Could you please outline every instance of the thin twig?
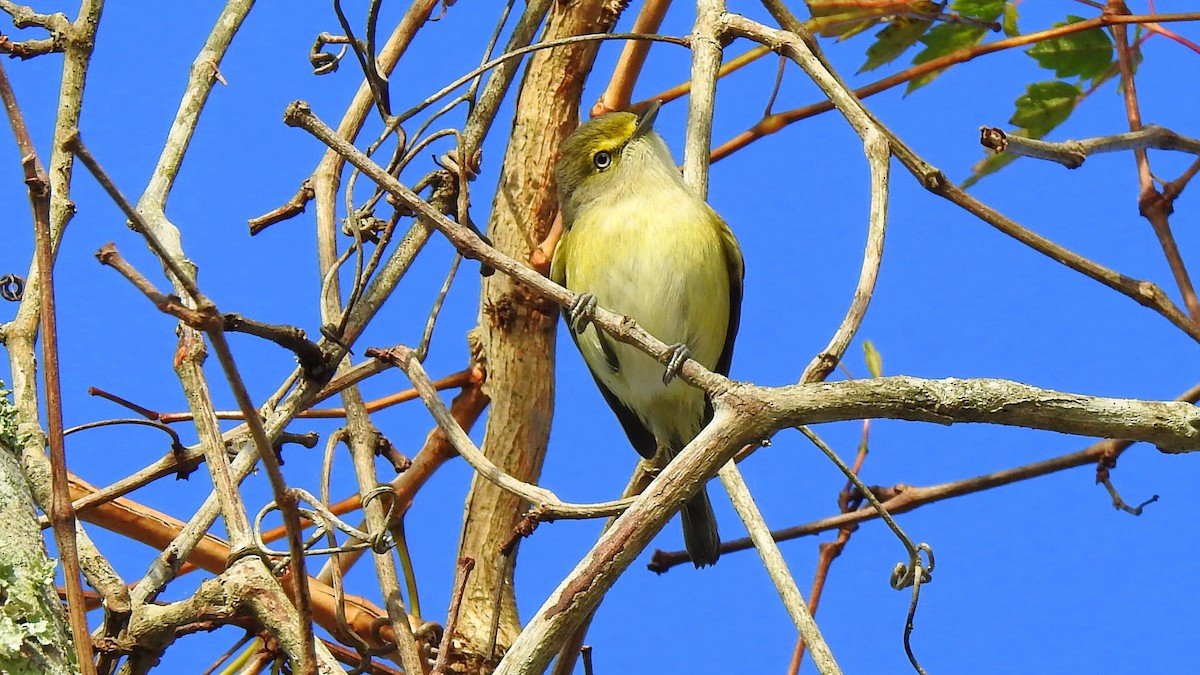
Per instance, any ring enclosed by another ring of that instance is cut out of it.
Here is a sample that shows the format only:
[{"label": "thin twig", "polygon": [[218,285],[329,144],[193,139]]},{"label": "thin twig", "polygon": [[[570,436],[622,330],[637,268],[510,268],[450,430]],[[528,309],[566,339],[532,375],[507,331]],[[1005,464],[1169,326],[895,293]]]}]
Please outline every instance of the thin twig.
[{"label": "thin twig", "polygon": [[64,437],[77,432],[108,426],[123,425],[141,425],[156,428],[168,434],[172,440],[172,449],[182,452],[186,449],[182,444],[179,435],[171,427],[156,420],[132,418],[134,419],[116,419],[102,420],[75,426],[67,429],[63,433]]},{"label": "thin twig", "polygon": [[78,662],[84,674],[95,673],[94,656],[80,577],[79,549],[75,538],[76,520],[68,485],[65,453],[54,280],[54,261],[50,214],[50,183],[38,157],[5,69],[0,63],[0,96],[7,113],[22,156],[22,165],[34,218],[35,257],[38,271],[38,302],[40,307],[43,372],[52,493],[49,515],[63,569],[63,575],[67,592],[67,611]]},{"label": "thin twig", "polygon": [[1135,131],[1080,140],[1053,142],[1007,134],[997,127],[981,127],[981,145],[997,153],[1006,152],[1015,155],[1056,162],[1070,169],[1080,168],[1090,154],[1151,148],[1173,150],[1200,155],[1200,140],[1182,136],[1170,130],[1154,125],[1147,125]]},{"label": "thin twig", "polygon": [[464,589],[468,578],[475,565],[475,561],[470,558],[459,558],[457,571],[442,640],[439,646],[437,658],[431,671],[433,675],[439,675],[444,674],[451,649],[451,644],[456,627]]},{"label": "thin twig", "polygon": [[1099,482],[1105,487],[1111,498],[1113,507],[1120,510],[1135,516],[1140,516],[1146,506],[1159,501],[1159,496],[1156,494],[1145,500],[1135,507],[1129,506],[1122,498],[1119,493],[1113,485],[1110,479],[1106,477]]},{"label": "thin twig", "polygon": [[565,502],[546,489],[517,479],[501,470],[480,450],[453,418],[445,407],[420,363],[414,350],[400,346],[385,350],[368,350],[368,355],[390,360],[406,373],[440,427],[460,455],[485,479],[532,504],[531,514],[542,520],[606,517],[619,513],[632,501],[627,499],[591,504],[573,504]]},{"label": "thin twig", "polygon": [[109,196],[130,221],[135,231],[142,235],[163,264],[198,305],[202,305],[202,296],[192,276],[186,272],[160,239],[157,230],[151,228],[141,213],[126,199],[82,141],[80,136],[77,132],[66,141],[66,147],[78,157]]},{"label": "thin twig", "polygon": [[[907,550],[909,558],[908,563],[898,562],[892,572],[891,584],[894,589],[898,590],[912,586],[913,592],[904,635],[904,641],[906,652],[914,668],[923,675],[924,672],[909,647],[909,639],[912,629],[912,619],[915,614],[920,585],[930,580],[929,574],[933,569],[933,552],[926,543],[915,544],[903,531],[877,497],[840,458],[837,454],[806,426],[802,426],[797,429],[819,448],[839,469],[867,500]],[[930,564],[926,565],[921,555],[922,551],[928,555]]]},{"label": "thin twig", "polygon": [[313,199],[315,195],[311,179],[306,179],[293,197],[284,204],[269,212],[260,216],[249,219],[248,224],[251,236],[256,235],[271,225],[293,217],[305,211],[307,203]]},{"label": "thin twig", "polygon": [[[853,90],[860,100],[930,74],[990,53],[1026,46],[1090,30],[1116,25],[1144,25],[1156,22],[1184,22],[1200,20],[1200,12],[1189,13],[1123,16],[1108,14],[1031,33],[1011,37],[958,50],[907,69]],[[713,149],[712,162],[719,161],[751,143],[781,130],[791,124],[833,110],[836,106],[826,100],[765,117],[746,130]]]},{"label": "thin twig", "polygon": [[439,291],[427,318],[426,323],[417,351],[420,360],[424,361],[427,356],[432,337],[433,331],[444,301],[448,293],[462,259],[462,254],[456,252],[443,284]]},{"label": "thin twig", "polygon": [[849,309],[827,347],[812,359],[800,378],[800,382],[814,382],[824,380],[837,366],[862,323],[872,297],[881,264],[887,225],[891,155],[888,142],[882,134],[872,129],[864,140],[864,150],[870,166],[871,178],[871,200],[868,223],[868,232],[860,274]]},{"label": "thin twig", "polygon": [[[821,543],[818,547],[818,558],[809,600],[810,610],[815,617],[833,561],[839,557],[846,547],[855,527],[839,528],[836,539],[832,542]],[[848,479],[838,497],[839,506],[842,513],[848,513],[858,508],[864,498],[858,494],[853,482]],[[870,448],[868,443],[871,420],[864,420],[859,444],[854,463],[851,470],[854,475],[859,476]],[[805,649],[805,642],[803,636],[798,636],[786,675],[797,675]]]},{"label": "thin twig", "polygon": [[146,408],[117,395],[100,389],[96,387],[89,387],[88,392],[89,396],[97,396],[113,402],[134,412],[150,420],[159,420],[160,414],[153,410]]},{"label": "thin twig", "polygon": [[1164,183],[1162,192],[1164,199],[1173,202],[1182,192],[1186,186],[1200,171],[1200,158],[1198,158],[1178,177],[1172,181]]},{"label": "thin twig", "polygon": [[394,117],[390,124],[394,126],[410,118],[426,108],[433,102],[447,95],[476,77],[481,73],[533,52],[584,42],[616,40],[638,40],[660,42],[686,47],[691,45],[687,38],[656,34],[620,33],[593,33],[548,40],[507,52],[470,71],[442,88],[412,108]]},{"label": "thin twig", "polygon": [[[1134,147],[1134,153],[1140,189],[1138,201],[1140,213],[1149,221],[1163,251],[1193,323],[1200,328],[1200,301],[1174,237],[1169,221],[1169,216],[1174,207],[1155,187],[1148,154],[1144,147]],[[1113,25],[1113,32],[1121,75],[1121,92],[1124,98],[1127,119],[1131,131],[1137,132],[1143,128],[1136,87],[1134,57],[1128,42],[1128,31],[1125,25]],[[1121,15],[1130,15],[1129,9],[1123,0],[1109,0],[1104,14]]]},{"label": "thin twig", "polygon": [[[730,59],[724,60],[718,73],[718,77],[722,78],[729,74],[749,65],[761,58],[773,52],[767,46],[758,45]],[[688,95],[691,89],[690,79],[668,89],[661,91],[642,101],[632,104],[632,109],[638,109],[656,100],[664,104]]]},{"label": "thin twig", "polygon": [[842,672],[835,660],[800,592],[776,543],[772,538],[769,530],[748,488],[733,463],[729,462],[721,468],[719,475],[724,486],[728,492],[735,508],[745,524],[762,561],[795,625],[809,648],[818,671],[823,674],[836,674]]},{"label": "thin twig", "polygon": [[334,0],[333,7],[350,46],[359,62],[374,95],[375,102],[384,120],[391,116],[388,80],[379,73],[374,52],[375,21],[379,5],[379,0],[372,0],[368,10],[367,26],[368,42],[365,47],[354,36],[353,29],[342,9],[340,0]]}]

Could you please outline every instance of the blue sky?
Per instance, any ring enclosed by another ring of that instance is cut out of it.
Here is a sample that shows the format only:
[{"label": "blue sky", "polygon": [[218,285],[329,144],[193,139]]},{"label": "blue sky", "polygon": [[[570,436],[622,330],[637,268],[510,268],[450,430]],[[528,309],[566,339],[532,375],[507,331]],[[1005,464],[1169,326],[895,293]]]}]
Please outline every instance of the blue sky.
[{"label": "blue sky", "polygon": [[[912,644],[928,672],[1174,672],[1191,665],[1196,633],[1184,619],[1200,599],[1194,495],[1200,457],[1164,455],[1141,444],[1122,456],[1113,480],[1129,502],[1161,496],[1139,519],[1114,510],[1088,467],[923,508],[898,518],[911,537],[934,547],[939,565],[924,590]],[[870,338],[882,354],[886,373],[930,377],[1000,377],[1069,392],[1169,400],[1195,383],[1198,346],[1155,313],[1045,258],[920,188],[898,164],[894,164],[888,241],[875,299],[845,363],[856,376],[866,376],[860,341]],[[360,80],[350,59],[335,76],[313,77],[306,56],[316,32],[339,30],[327,3],[260,3],[233,44],[203,119],[168,208],[206,292],[223,310],[318,331],[316,264],[311,213],[249,238],[245,221],[286,201],[314,166],[324,146],[280,121],[286,103],[301,98],[333,124]],[[842,118],[828,114],[795,124],[713,166],[710,201],[736,231],[746,257],[746,292],[732,377],[768,385],[791,384],[838,326],[857,277],[866,228],[868,173],[859,142]],[[589,636],[597,672],[783,672],[796,634],[754,553],[745,551],[700,572],[680,567],[658,577],[635,564],[604,601]],[[85,394],[93,385],[163,411],[186,407],[171,368],[175,325],[91,255],[107,240],[165,289],[152,256],[89,177],[79,175],[73,196],[79,209],[59,253],[58,283],[66,425],[125,415],[121,409]],[[200,3],[162,12],[136,2],[109,4],[102,21],[81,123],[83,138],[128,196],[139,195],[153,167],[193,59],[219,9]],[[972,192],[1017,222],[1127,275],[1156,282],[1180,301],[1149,224],[1137,214],[1137,174],[1130,154],[1094,156],[1078,171],[1022,159]],[[907,98],[897,89],[868,99],[867,105],[910,146],[957,181],[980,156],[978,126],[1006,126],[1024,84],[1050,76],[1014,49],[957,67]],[[869,484],[937,484],[1060,455],[1088,446],[1091,439],[1009,428],[875,421],[862,478]],[[886,578],[904,550],[879,523],[859,528],[830,575],[817,619],[845,672],[907,672],[901,637],[909,595],[890,590]],[[569,501],[605,500],[619,493],[637,459],[565,334],[560,334],[556,417],[541,483]],[[741,467],[770,525],[781,528],[834,514],[843,478],[796,432],[783,432]],[[469,469],[451,462],[420,493],[406,522],[427,615],[444,617]],[[483,39],[499,8],[460,4],[423,30],[391,80],[395,108],[407,107],[474,66],[477,47],[446,50],[451,35]],[[1194,136],[1200,84],[1195,52],[1157,36],[1147,42],[1137,86],[1144,120]],[[516,583],[521,616],[527,620],[596,539],[600,523],[562,522],[542,527],[522,545]],[[415,344],[453,251],[437,236],[358,346]],[[91,483],[106,484],[158,458],[167,448],[156,433],[129,428],[74,435],[67,444],[70,467]],[[465,332],[477,322],[478,266],[467,263],[451,291],[427,366],[435,377],[459,370],[467,360]],[[719,84],[713,142],[720,143],[758,120],[774,79],[775,61],[767,58]],[[5,63],[42,153],[49,147],[60,58]],[[10,206],[0,253],[0,272],[25,273],[33,244],[18,160],[13,144],[0,165],[0,197]],[[236,356],[258,402],[294,367],[290,354],[245,336],[231,337]],[[1123,105],[1112,82],[1092,95],[1051,141],[1127,131]],[[198,672],[241,634],[225,629],[181,640],[168,654],[163,672]],[[187,483],[163,481],[131,496],[184,519],[209,492],[200,471]],[[378,414],[375,421],[403,452],[414,452],[432,423],[424,408],[410,403]],[[688,53],[674,46],[658,45],[635,95],[641,99],[687,78]],[[512,107],[508,107],[485,146],[483,173],[473,186],[473,218],[485,222]],[[142,575],[152,551],[93,528],[94,536],[129,582]],[[891,69],[856,76],[870,33],[842,43],[822,42],[851,84],[866,84]],[[1021,4],[1021,29],[1027,33],[1091,8],[1066,0]],[[1200,260],[1192,186],[1179,201],[1171,223],[1186,261]],[[805,594],[825,535],[781,544]],[[818,101],[819,93],[798,69],[787,69],[776,111]],[[290,482],[315,486],[320,452],[291,448],[284,468]],[[679,158],[687,109],[682,101],[665,106],[656,125]],[[816,429],[843,456],[853,456],[861,424],[844,422]],[[620,48],[607,42],[584,98],[585,108],[599,96]],[[745,533],[717,483],[709,488],[725,538]],[[1191,162],[1188,156],[1154,152],[1155,175],[1171,181]],[[408,387],[401,374],[391,372],[364,386],[368,398]],[[264,475],[253,475],[244,486],[252,511],[270,498]],[[679,2],[662,32],[686,34],[692,10]],[[677,523],[670,523],[653,545],[673,551],[682,545]],[[212,359],[208,365],[219,407],[234,407]],[[349,462],[338,458],[335,495],[353,490]],[[350,578],[369,597],[374,573],[364,566]],[[182,598],[200,579],[196,574],[171,587],[167,599]],[[1158,12],[1193,10],[1192,2],[1161,0]],[[335,425],[299,421],[291,430],[329,432]],[[1178,33],[1200,42],[1196,25],[1173,24]],[[386,20],[400,15],[402,3],[384,3]]]}]

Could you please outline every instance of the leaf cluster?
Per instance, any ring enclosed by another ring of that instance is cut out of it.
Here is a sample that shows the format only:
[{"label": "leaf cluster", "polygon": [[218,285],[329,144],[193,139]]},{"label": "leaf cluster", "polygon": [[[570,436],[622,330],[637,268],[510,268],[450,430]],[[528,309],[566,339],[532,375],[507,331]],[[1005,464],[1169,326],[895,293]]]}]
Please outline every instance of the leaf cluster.
[{"label": "leaf cluster", "polygon": [[[916,66],[981,46],[989,34],[1002,34],[1006,39],[1019,36],[1017,3],[1013,0],[900,0],[896,2],[847,2],[843,0],[806,0],[813,17],[814,32],[844,40],[881,24],[866,52],[866,59],[858,72],[872,71],[895,61],[919,43],[923,47],[912,56],[911,64]],[[1064,122],[1089,93],[1117,74],[1116,53],[1110,31],[1100,27],[1075,32],[1065,32],[1033,43],[1025,52],[1041,68],[1053,73],[1051,78],[1030,83],[1016,99],[1009,122],[1014,128],[1010,134],[1041,139]],[[966,188],[1014,160],[1013,155],[992,155],[974,165],[971,176],[963,183]],[[911,93],[935,80],[947,68],[941,68],[910,79],[905,94]],[[1084,21],[1084,17],[1070,15],[1052,27],[1058,28]]]}]

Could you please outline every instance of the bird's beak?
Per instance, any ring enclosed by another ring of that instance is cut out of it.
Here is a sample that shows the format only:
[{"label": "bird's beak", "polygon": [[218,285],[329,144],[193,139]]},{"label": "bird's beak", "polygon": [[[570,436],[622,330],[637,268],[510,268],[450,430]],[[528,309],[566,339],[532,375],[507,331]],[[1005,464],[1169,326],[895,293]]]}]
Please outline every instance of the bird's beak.
[{"label": "bird's beak", "polygon": [[657,115],[662,102],[655,99],[641,115],[639,118],[633,134],[633,138],[641,137],[653,129],[653,123]]}]

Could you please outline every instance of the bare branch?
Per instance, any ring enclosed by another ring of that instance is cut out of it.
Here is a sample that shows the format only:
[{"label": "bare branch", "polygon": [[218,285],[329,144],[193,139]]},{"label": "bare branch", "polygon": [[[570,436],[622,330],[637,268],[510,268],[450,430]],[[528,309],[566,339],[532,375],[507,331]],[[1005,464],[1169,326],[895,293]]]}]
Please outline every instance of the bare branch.
[{"label": "bare branch", "polygon": [[497,486],[533,505],[532,512],[536,518],[543,520],[605,517],[617,514],[629,504],[631,500],[620,500],[587,505],[572,504],[564,502],[548,490],[520,480],[506,473],[492,462],[474,443],[454,419],[445,407],[420,363],[414,350],[402,346],[384,350],[368,350],[368,355],[391,361],[407,374],[442,430],[456,450],[481,476]]},{"label": "bare branch", "polygon": [[862,323],[873,294],[881,263],[887,224],[891,155],[888,143],[881,133],[871,129],[864,141],[864,150],[871,169],[871,199],[867,240],[860,274],[849,309],[827,347],[812,359],[800,378],[800,382],[812,382],[824,380],[837,366]]},{"label": "bare branch", "polygon": [[5,69],[0,64],[0,97],[8,115],[22,156],[22,164],[34,219],[35,258],[39,279],[37,286],[40,313],[44,387],[52,492],[48,512],[62,564],[67,595],[69,620],[79,666],[85,675],[96,672],[80,578],[79,547],[76,541],[76,519],[69,493],[63,432],[62,401],[58,345],[57,312],[55,299],[53,239],[50,212],[51,203],[50,182],[33,145]]},{"label": "bare branch", "polygon": [[1011,154],[1056,162],[1070,169],[1079,168],[1091,154],[1151,148],[1180,151],[1200,156],[1200,140],[1178,135],[1174,132],[1156,125],[1147,125],[1139,130],[1125,133],[1080,140],[1072,140],[1060,142],[1051,142],[1007,134],[997,127],[981,127],[981,145],[995,152]]},{"label": "bare branch", "polygon": [[13,41],[7,36],[0,33],[0,54],[5,54],[24,60],[50,53],[64,52],[65,45],[63,40],[54,38],[46,39],[34,39],[22,41]]},{"label": "bare branch", "polygon": [[[609,112],[629,109],[634,86],[643,69],[651,44],[643,41],[630,41],[623,46],[621,54],[602,97],[592,108],[591,114],[595,116]],[[641,8],[631,28],[631,33],[656,33],[660,27],[671,0],[649,0]]]},{"label": "bare branch", "polygon": [[303,213],[308,202],[316,196],[311,179],[305,179],[297,192],[288,202],[267,213],[249,220],[248,223],[251,236],[256,235],[270,226],[277,223]]},{"label": "bare branch", "polygon": [[[1103,440],[1082,450],[1046,460],[937,485],[915,486],[900,484],[888,487],[875,486],[870,489],[883,500],[882,505],[890,514],[897,515],[926,505],[1087,465],[1099,464],[1103,467],[1114,463],[1119,456],[1132,445],[1132,441]],[[834,530],[852,528],[859,524],[880,517],[874,508],[859,508],[801,525],[773,530],[772,535],[778,542]],[[690,558],[685,551],[669,552],[659,550],[655,552],[648,567],[651,571],[662,573],[679,564],[689,562]],[[754,544],[746,538],[722,543],[722,554],[748,549]],[[1194,403],[1200,398],[1200,384],[1180,394],[1175,400]],[[1098,480],[1108,476],[1105,472]]]},{"label": "bare branch", "polygon": [[[1157,14],[1124,16],[1107,13],[1100,16],[1039,31],[1015,36],[962,49],[914,66],[854,90],[856,97],[863,99],[924,76],[988,54],[1038,43],[1102,27],[1124,24],[1157,26],[1157,22],[1184,22],[1200,20],[1200,13]],[[737,150],[778,131],[793,123],[835,109],[831,101],[822,101],[798,108],[769,115],[745,131],[730,139],[713,150],[712,162],[719,161]],[[679,96],[687,90],[682,84],[668,93]],[[752,50],[746,56],[758,54]]]},{"label": "bare branch", "polygon": [[823,674],[842,673],[803,598],[799,589],[748,488],[733,462],[729,462],[722,466],[719,475],[739,515],[745,524],[763,563],[793,621],[814,658],[818,671]]},{"label": "bare branch", "polygon": [[1200,341],[1200,326],[1181,311],[1157,285],[1128,277],[1077,254],[1023,227],[966,193],[874,119],[850,93],[838,77],[824,68],[822,62],[800,35],[808,32],[793,18],[786,22],[789,30],[775,30],[737,15],[727,14],[725,20],[731,33],[770,45],[796,62],[829,94],[834,103],[861,136],[869,123],[884,133],[894,154],[926,189],[948,200],[1031,248],[1125,295],[1160,314],[1194,340]]},{"label": "bare branch", "polygon": [[323,381],[332,375],[324,353],[318,345],[309,340],[303,330],[292,326],[263,323],[234,313],[225,313],[223,317],[224,330],[244,333],[268,340],[294,353],[306,376],[319,381]]}]

